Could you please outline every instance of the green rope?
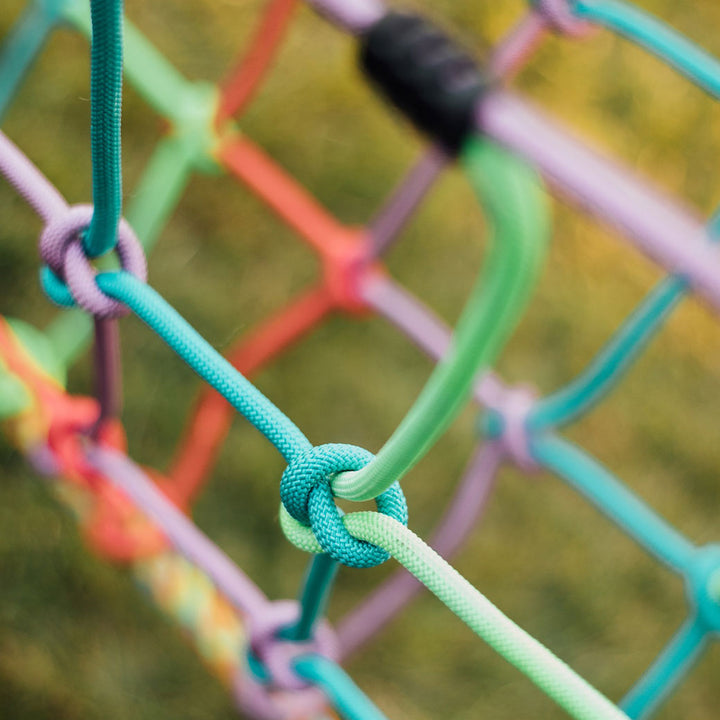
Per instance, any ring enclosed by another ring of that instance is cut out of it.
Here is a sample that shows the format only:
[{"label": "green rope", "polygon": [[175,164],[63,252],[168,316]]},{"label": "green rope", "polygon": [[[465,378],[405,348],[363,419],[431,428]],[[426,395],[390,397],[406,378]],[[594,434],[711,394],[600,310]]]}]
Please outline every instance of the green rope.
[{"label": "green rope", "polygon": [[20,380],[10,373],[0,364],[0,421],[13,417],[28,409],[32,404],[32,397]]},{"label": "green rope", "polygon": [[[504,658],[522,672],[571,716],[577,720],[627,720],[627,716],[565,663],[506,616],[430,547],[405,526],[389,517],[375,512],[354,512],[343,517],[343,522],[350,533],[358,539],[377,545],[389,553],[431,591],[455,614]],[[281,504],[280,520],[283,531],[291,542],[302,550],[313,553],[323,552],[310,529],[292,518]]]},{"label": "green rope", "polygon": [[437,366],[417,400],[395,432],[368,465],[359,471],[338,474],[332,484],[334,495],[359,502],[376,497],[404,475],[418,462],[448,427],[463,407],[471,391],[474,377],[493,363],[517,324],[529,299],[543,261],[549,230],[549,215],[546,198],[538,178],[528,165],[499,147],[478,139],[467,142],[462,155],[462,162],[482,203],[492,229],[489,255],[457,326],[449,353]]}]

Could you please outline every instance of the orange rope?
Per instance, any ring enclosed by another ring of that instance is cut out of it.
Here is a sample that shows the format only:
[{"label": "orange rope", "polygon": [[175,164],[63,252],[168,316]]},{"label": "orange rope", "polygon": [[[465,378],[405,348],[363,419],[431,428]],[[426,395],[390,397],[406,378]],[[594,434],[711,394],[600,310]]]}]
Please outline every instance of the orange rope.
[{"label": "orange rope", "polygon": [[220,148],[220,159],[230,172],[245,184],[312,247],[324,256],[336,250],[338,244],[348,235],[356,236],[355,232],[346,228],[330,215],[327,210],[296,181],[257,146],[245,137],[233,137]]}]

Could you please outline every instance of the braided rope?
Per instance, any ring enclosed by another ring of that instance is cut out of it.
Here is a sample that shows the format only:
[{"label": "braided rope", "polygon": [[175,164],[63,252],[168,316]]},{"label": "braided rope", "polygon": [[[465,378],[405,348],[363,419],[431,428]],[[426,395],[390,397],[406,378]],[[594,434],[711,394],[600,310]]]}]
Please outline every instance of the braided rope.
[{"label": "braided rope", "polygon": [[90,257],[102,255],[115,245],[117,228],[121,216],[122,194],[121,145],[121,118],[123,55],[122,27],[123,23],[123,0],[91,0],[92,31],[91,60],[91,137],[94,213],[83,243],[84,248]]},{"label": "braided rope", "polygon": [[[356,512],[345,516],[342,521],[353,536],[383,548],[425,585],[454,613],[497,652],[526,675],[541,689],[576,720],[622,720],[628,717],[540,643],[510,620],[444,560],[410,530],[393,519],[378,513]],[[310,529],[304,527],[281,506],[280,514],[281,526],[289,540],[297,547],[307,552],[322,552],[322,548]]]}]

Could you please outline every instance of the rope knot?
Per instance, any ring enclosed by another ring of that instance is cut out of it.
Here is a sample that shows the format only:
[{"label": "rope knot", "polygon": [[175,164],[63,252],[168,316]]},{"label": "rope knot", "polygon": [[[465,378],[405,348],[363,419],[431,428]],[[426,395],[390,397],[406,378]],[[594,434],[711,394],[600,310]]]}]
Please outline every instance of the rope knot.
[{"label": "rope knot", "polygon": [[[360,447],[344,444],[325,444],[311,449],[293,459],[283,473],[280,485],[280,493],[283,506],[296,521],[311,528],[322,549],[337,561],[352,567],[372,567],[386,561],[389,556],[384,550],[370,543],[356,539],[346,529],[342,521],[342,511],[335,505],[331,485],[333,477],[342,472],[360,470],[374,458],[373,454]],[[407,525],[407,505],[399,483],[395,483],[375,499],[378,511]]]},{"label": "rope knot", "polygon": [[237,673],[234,683],[235,696],[241,710],[264,720],[288,720],[299,717],[322,717],[327,711],[327,701],[322,693],[298,675],[294,668],[294,662],[300,657],[309,653],[317,654],[335,661],[339,660],[339,647],[336,634],[326,620],[316,624],[312,637],[303,642],[283,639],[282,633],[296,621],[300,614],[299,602],[287,600],[269,603],[259,615],[249,618],[247,657],[248,666]]},{"label": "rope knot", "polygon": [[[40,240],[40,254],[46,265],[41,272],[41,281],[46,294],[57,304],[68,307],[78,305],[90,313],[101,318],[118,317],[127,313],[127,308],[121,303],[108,297],[98,288],[95,280],[96,272],[89,261],[83,245],[83,233],[89,227],[94,211],[91,205],[77,205],[68,208],[67,212],[52,219],[43,230]],[[144,282],[147,276],[147,268],[145,254],[131,227],[125,220],[121,219],[118,228],[116,249],[122,268]]]},{"label": "rope knot", "polygon": [[573,11],[573,4],[572,0],[532,0],[532,3],[537,11],[555,31],[574,37],[581,37],[586,35],[593,29],[591,24],[578,17]]}]

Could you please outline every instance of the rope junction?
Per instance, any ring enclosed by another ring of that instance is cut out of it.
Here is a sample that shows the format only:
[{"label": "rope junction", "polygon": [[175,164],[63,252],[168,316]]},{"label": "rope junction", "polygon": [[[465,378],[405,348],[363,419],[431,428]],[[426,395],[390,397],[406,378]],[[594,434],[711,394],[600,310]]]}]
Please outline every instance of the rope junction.
[{"label": "rope junction", "polygon": [[[51,31],[65,22],[91,37],[91,126],[93,206],[71,206],[7,137],[0,132],[0,171],[43,220],[40,280],[51,300],[71,309],[42,332],[20,321],[0,318],[0,416],[39,472],[58,478],[57,493],[76,513],[89,542],[109,559],[126,563],[159,605],[191,633],[202,657],[232,688],[240,708],[255,718],[326,718],[328,702],[342,718],[373,720],[384,717],[337,665],[391,619],[424,584],[475,632],[577,720],[648,717],[675,688],[720,627],[720,545],[694,546],[594,459],[560,435],[557,430],[586,413],[613,389],[688,291],[699,293],[716,311],[720,309],[720,259],[713,242],[720,234],[720,214],[704,225],[630,173],[587,148],[504,87],[548,31],[583,37],[600,25],[644,47],[716,98],[720,93],[720,63],[653,17],[619,0],[537,0],[491,56],[482,74],[469,65],[469,56],[423,21],[386,11],[379,0],[307,0],[320,13],[359,39],[368,73],[435,143],[366,229],[345,228],[236,128],[234,118],[247,107],[270,66],[294,9],[294,0],[271,0],[248,51],[223,87],[187,82],[123,16],[122,1],[74,0],[32,0],[0,50],[0,119]],[[455,552],[477,521],[501,463],[555,471],[653,555],[686,580],[690,618],[619,705],[612,703],[496,608],[441,558]],[[234,176],[273,209],[321,257],[322,274],[318,282],[241,341],[223,359],[146,281],[145,260],[192,174],[221,169]],[[583,373],[568,386],[543,399],[526,387],[507,387],[490,369],[520,320],[542,266],[550,225],[541,176],[588,212],[612,225],[671,274],[634,311]],[[377,311],[439,363],[400,426],[376,455],[351,445],[311,445],[300,429],[246,378],[335,312],[359,315]],[[229,428],[234,407],[276,447],[287,463],[280,485],[282,529],[295,545],[313,554],[299,602],[273,602],[187,517]],[[456,153],[491,225],[490,253],[453,334],[384,270],[380,260],[452,154]],[[129,460],[120,415],[116,317],[132,311],[208,383],[167,477]],[[399,483],[450,425],[471,396],[483,410],[480,444],[434,537],[434,551],[407,528],[407,507]],[[172,127],[153,154],[123,221],[121,214],[120,100],[123,74]],[[385,582],[333,630],[322,618],[339,563],[361,568],[377,564],[392,556],[420,582],[402,571]],[[95,336],[96,399],[66,393],[65,372]],[[379,512],[340,513],[333,497],[376,501]],[[116,250],[121,269],[96,271],[89,261]]]}]

